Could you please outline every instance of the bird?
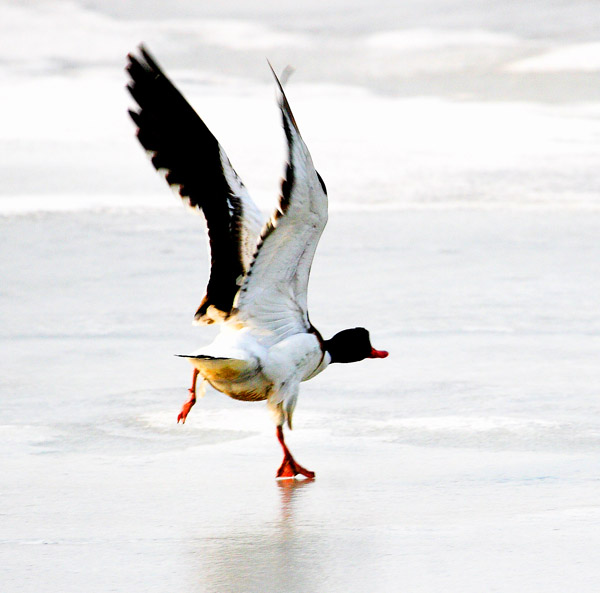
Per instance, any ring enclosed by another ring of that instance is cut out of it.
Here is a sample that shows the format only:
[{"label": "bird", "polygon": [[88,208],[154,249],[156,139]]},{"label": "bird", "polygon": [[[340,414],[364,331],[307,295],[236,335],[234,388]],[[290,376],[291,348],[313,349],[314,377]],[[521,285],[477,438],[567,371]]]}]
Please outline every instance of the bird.
[{"label": "bird", "polygon": [[276,473],[276,478],[315,477],[315,473],[305,468],[295,460],[285,442],[284,425],[291,429],[301,382],[311,379],[332,363],[347,363],[387,357],[389,352],[372,347],[369,331],[361,327],[346,329],[326,340],[310,321],[307,304],[307,290],[313,258],[328,217],[328,198],[325,183],[315,168],[309,151],[302,137],[281,83],[272,66],[268,64],[275,79],[277,98],[287,145],[287,161],[278,204],[272,216],[266,221],[237,174],[220,143],[159,65],[143,44],[127,56],[128,91],[137,105],[128,112],[137,129],[136,136],[156,169],[164,174],[167,182],[191,208],[202,212],[206,220],[210,249],[210,272],[205,294],[192,322],[199,325],[220,324],[220,330],[213,342],[185,356],[193,366],[189,399],[184,403],[176,421],[183,423],[207,384],[234,399],[246,401],[266,400],[276,426],[276,435],[283,451],[283,460]]}]

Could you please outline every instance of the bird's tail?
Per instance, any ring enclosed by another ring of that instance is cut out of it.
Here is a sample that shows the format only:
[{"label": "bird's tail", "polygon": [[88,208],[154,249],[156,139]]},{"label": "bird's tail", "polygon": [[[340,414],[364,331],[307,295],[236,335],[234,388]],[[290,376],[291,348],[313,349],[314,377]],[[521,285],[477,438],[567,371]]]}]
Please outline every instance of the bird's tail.
[{"label": "bird's tail", "polygon": [[175,355],[177,356],[187,358],[194,367],[198,369],[205,378],[211,380],[234,380],[247,372],[252,371],[249,361],[240,359],[223,357],[216,357],[208,355],[199,354],[195,355]]}]

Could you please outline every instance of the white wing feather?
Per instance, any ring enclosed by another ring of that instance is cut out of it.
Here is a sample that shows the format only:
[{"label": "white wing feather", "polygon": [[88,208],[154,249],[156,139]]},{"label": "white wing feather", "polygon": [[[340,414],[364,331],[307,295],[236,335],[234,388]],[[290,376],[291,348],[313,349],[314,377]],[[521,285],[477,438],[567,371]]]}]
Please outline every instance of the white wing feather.
[{"label": "white wing feather", "polygon": [[[261,232],[264,225],[264,217],[252,199],[246,188],[233,167],[221,145],[219,143],[219,152],[223,174],[229,186],[234,197],[240,200],[242,207],[242,211],[240,241],[240,248],[244,270],[248,270],[254,257]],[[228,203],[231,212],[232,220],[235,217],[234,204]]]},{"label": "white wing feather", "polygon": [[327,221],[328,200],[324,187],[314,166],[309,152],[300,134],[280,84],[279,102],[288,144],[288,166],[285,180],[283,184],[280,208],[266,225],[257,252],[236,300],[237,318],[244,323],[272,334],[278,341],[296,333],[306,332],[310,327],[307,306],[307,290],[311,266],[316,248]]}]

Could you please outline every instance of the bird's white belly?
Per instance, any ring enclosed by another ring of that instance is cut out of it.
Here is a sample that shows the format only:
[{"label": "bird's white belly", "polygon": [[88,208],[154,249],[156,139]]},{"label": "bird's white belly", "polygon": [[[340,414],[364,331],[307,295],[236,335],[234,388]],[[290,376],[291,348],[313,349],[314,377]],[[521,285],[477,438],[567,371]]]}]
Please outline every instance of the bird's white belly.
[{"label": "bird's white belly", "polygon": [[[199,370],[201,376],[215,389],[235,399],[247,401],[258,401],[267,399],[273,390],[277,390],[287,381],[299,382],[309,379],[322,369],[324,357],[318,340],[314,334],[296,334],[285,339],[267,349],[254,348],[250,355],[249,343],[242,359],[242,351],[228,350],[239,357],[228,358],[219,356],[204,358],[190,358],[191,363]],[[216,354],[215,349],[206,349],[204,353],[208,350]]]}]

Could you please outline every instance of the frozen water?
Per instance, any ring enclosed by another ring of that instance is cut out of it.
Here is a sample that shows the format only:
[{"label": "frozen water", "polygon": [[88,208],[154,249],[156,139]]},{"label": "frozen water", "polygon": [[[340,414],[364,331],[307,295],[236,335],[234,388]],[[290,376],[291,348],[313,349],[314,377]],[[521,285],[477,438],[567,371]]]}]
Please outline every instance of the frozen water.
[{"label": "frozen water", "polygon": [[[600,106],[598,12],[595,3],[390,2],[238,2],[5,1],[0,2],[1,161],[0,216],[0,567],[1,592],[162,591],[205,593],[246,592],[595,592],[599,587],[600,318],[597,313],[600,290]],[[330,192],[331,216],[314,264],[310,292],[311,319],[326,337],[344,327],[367,326],[376,347],[391,351],[389,359],[335,367],[303,386],[289,444],[301,462],[318,473],[316,482],[274,482],[280,454],[264,404],[241,404],[209,390],[182,427],[174,421],[188,388],[190,368],[176,356],[211,340],[214,330],[189,325],[204,290],[208,266],[202,219],[186,212],[147,163],[126,117],[125,54],[146,41],[212,128],[258,203],[268,212],[277,197],[284,147],[265,56],[280,69],[289,63],[297,68],[287,91],[297,119]]]},{"label": "frozen water", "polygon": [[594,551],[598,541],[597,465],[600,436],[598,347],[600,343],[597,313],[600,219],[596,211],[432,209],[334,213],[312,272],[311,301],[312,320],[327,336],[342,327],[363,324],[372,329],[374,344],[391,352],[389,360],[335,368],[303,386],[291,448],[319,476],[314,483],[277,486],[272,477],[280,455],[264,405],[235,402],[211,391],[196,405],[184,428],[174,422],[189,380],[189,367],[173,355],[211,338],[189,324],[206,275],[205,246],[196,219],[178,208],[146,211],[101,210],[11,215],[2,218],[4,281],[0,301],[3,361],[1,442],[3,466],[1,555],[7,590],[75,591],[90,586],[95,590],[288,591],[386,591],[404,581],[410,590],[514,590],[561,591],[570,586],[592,592],[598,582]]}]

